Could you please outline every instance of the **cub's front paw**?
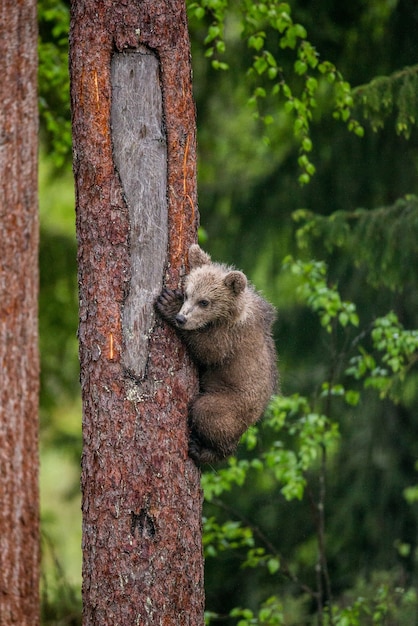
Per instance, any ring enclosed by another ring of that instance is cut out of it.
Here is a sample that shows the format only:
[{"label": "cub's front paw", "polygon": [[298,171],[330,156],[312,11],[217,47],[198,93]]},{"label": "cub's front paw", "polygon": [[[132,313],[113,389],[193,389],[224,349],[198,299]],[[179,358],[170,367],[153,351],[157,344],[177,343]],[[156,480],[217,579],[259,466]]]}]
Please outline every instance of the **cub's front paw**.
[{"label": "cub's front paw", "polygon": [[183,293],[179,290],[171,290],[165,287],[155,301],[155,307],[158,313],[165,319],[169,321],[174,322],[176,316],[183,304]]}]

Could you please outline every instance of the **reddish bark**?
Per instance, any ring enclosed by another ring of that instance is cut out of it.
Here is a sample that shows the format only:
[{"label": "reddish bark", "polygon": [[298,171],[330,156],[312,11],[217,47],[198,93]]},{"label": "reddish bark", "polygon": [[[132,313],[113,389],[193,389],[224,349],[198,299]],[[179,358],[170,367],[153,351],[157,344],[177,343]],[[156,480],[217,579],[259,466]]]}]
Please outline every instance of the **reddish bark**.
[{"label": "reddish bark", "polygon": [[196,626],[203,624],[203,565],[201,543],[201,496],[198,471],[187,455],[187,404],[196,389],[196,378],[184,350],[172,331],[157,321],[150,336],[145,378],[132,377],[124,366],[123,308],[129,288],[132,269],[130,230],[130,216],[112,154],[111,115],[111,59],[114,52],[144,47],[158,54],[167,142],[168,249],[166,279],[171,286],[178,284],[189,244],[195,239],[197,222],[195,172],[196,153],[194,104],[192,100],[188,36],[184,2],[180,0],[135,1],[83,0],[73,2],[70,55],[74,150],[79,250],[80,322],[79,327],[81,377],[83,400],[83,612],[85,625],[177,624]]},{"label": "reddish bark", "polygon": [[2,75],[0,83],[0,171],[1,191],[0,214],[0,500],[0,624],[35,625],[39,623],[39,531],[38,508],[38,381],[39,375],[37,337],[38,255],[37,176],[37,141],[38,121],[37,98],[37,25],[36,2],[32,0],[22,3],[3,0],[0,24],[0,50],[2,61]]}]

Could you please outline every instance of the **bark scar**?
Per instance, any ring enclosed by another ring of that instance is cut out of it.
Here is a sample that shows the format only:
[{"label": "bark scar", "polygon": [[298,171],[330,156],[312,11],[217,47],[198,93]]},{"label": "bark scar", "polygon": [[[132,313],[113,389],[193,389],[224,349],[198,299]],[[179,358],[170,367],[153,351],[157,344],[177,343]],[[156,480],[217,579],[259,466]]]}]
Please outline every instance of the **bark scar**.
[{"label": "bark scar", "polygon": [[139,538],[141,537],[150,539],[154,539],[156,534],[156,528],[155,523],[152,517],[148,512],[147,508],[142,508],[139,513],[131,512],[131,533],[134,538]]}]

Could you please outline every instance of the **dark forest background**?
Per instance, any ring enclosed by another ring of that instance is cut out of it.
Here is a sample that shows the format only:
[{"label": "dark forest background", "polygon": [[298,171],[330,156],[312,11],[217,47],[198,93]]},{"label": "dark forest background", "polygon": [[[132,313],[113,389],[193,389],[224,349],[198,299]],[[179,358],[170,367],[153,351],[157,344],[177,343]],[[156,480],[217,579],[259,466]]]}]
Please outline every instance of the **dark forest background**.
[{"label": "dark forest background", "polygon": [[[205,509],[206,585],[208,620],[215,624],[400,624],[418,624],[418,476],[418,348],[418,130],[418,7],[415,0],[293,1],[290,6],[292,23],[303,25],[307,39],[320,57],[332,63],[351,86],[350,114],[365,132],[350,132],[341,116],[333,114],[335,94],[325,76],[319,77],[306,148],[314,168],[308,184],[301,184],[301,137],[295,131],[295,115],[284,98],[270,96],[271,79],[248,70],[265,49],[272,52],[291,91],[297,93],[306,74],[296,64],[296,48],[280,46],[280,34],[266,18],[260,50],[249,45],[249,4],[214,1],[189,4],[199,149],[198,176],[201,245],[216,259],[238,266],[279,310],[276,334],[283,399],[272,407],[262,426],[239,449],[238,460],[209,471]],[[76,256],[67,61],[69,7],[64,1],[39,1],[41,149],[40,183],[41,237],[41,291],[40,314],[42,373],[41,412],[41,479],[43,562],[43,619],[45,624],[80,624],[81,532],[79,465],[81,450],[81,404],[78,385]],[[210,57],[208,35],[212,26],[221,24],[215,52]],[[256,88],[264,89],[257,111],[251,99]],[[318,505],[324,509],[322,531],[318,522]],[[318,563],[327,565],[318,581]]]}]

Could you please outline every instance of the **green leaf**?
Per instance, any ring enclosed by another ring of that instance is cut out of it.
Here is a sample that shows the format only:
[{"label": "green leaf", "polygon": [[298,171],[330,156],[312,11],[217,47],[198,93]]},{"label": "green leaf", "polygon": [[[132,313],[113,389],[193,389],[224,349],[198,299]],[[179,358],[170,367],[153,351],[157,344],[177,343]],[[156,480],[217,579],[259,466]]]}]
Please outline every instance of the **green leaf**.
[{"label": "green leaf", "polygon": [[268,559],[267,563],[267,567],[270,574],[275,574],[280,568],[280,562],[278,558],[275,557],[273,558]]},{"label": "green leaf", "polygon": [[307,69],[307,65],[304,61],[298,60],[297,60],[294,65],[295,72],[299,75],[303,75],[306,73]]},{"label": "green leaf", "polygon": [[302,147],[305,152],[310,152],[312,149],[312,142],[310,138],[308,137],[304,137],[302,141]]},{"label": "green leaf", "polygon": [[195,11],[194,9],[194,14],[196,18],[200,20],[204,18],[205,14],[206,13],[204,8],[202,7],[196,7]]},{"label": "green leaf", "polygon": [[254,68],[259,75],[263,74],[267,69],[268,68],[268,64],[266,59],[264,56],[260,56],[255,58],[253,65]]},{"label": "green leaf", "polygon": [[252,35],[248,40],[248,46],[251,48],[256,49],[254,50],[259,51],[263,48],[264,44],[265,35],[263,32],[263,35],[259,34],[255,35]]},{"label": "green leaf", "polygon": [[[269,67],[267,74],[270,79],[273,80],[277,77],[278,72],[278,68],[276,67]],[[273,89],[274,90],[275,89],[278,91],[272,91],[273,95],[277,93],[278,93],[279,89],[278,85],[275,85]]]},{"label": "green leaf", "polygon": [[219,25],[214,24],[209,27],[207,36],[204,40],[204,43],[207,44],[211,42],[215,39],[221,35],[221,29]]},{"label": "green leaf", "polygon": [[353,406],[357,406],[360,400],[360,393],[356,391],[352,390],[348,390],[345,394],[345,400],[349,405]]}]

